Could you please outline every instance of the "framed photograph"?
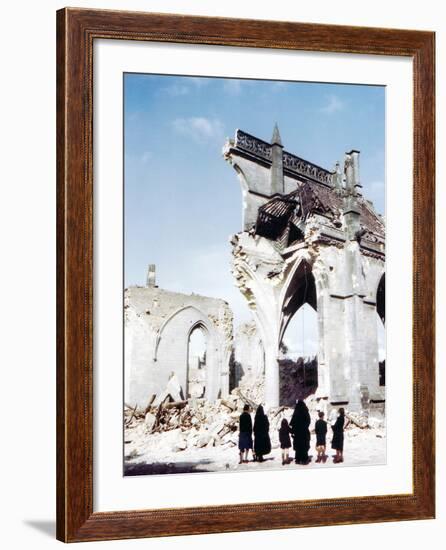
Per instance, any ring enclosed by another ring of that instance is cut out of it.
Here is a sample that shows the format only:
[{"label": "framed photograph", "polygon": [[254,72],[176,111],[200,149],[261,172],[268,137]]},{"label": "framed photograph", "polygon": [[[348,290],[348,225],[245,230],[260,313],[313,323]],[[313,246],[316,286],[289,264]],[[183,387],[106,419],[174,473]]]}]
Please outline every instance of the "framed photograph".
[{"label": "framed photograph", "polygon": [[57,420],[57,538],[69,542],[433,518],[435,513],[434,396],[434,33],[430,32],[65,8],[57,13],[58,279]]}]

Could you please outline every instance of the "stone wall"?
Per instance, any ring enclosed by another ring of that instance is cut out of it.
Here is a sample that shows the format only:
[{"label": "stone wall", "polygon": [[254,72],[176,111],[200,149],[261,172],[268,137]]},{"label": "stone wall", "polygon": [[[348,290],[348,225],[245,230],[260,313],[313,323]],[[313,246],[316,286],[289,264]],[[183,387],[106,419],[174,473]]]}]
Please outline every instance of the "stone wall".
[{"label": "stone wall", "polygon": [[263,344],[254,321],[241,324],[235,331],[234,338],[234,345],[231,363],[231,389],[237,387],[242,377],[247,376],[251,379],[261,377],[264,373],[264,368],[265,364]]},{"label": "stone wall", "polygon": [[181,386],[184,397],[188,397],[188,349],[190,333],[198,326],[202,329],[206,338],[205,397],[213,401],[220,395],[225,396],[229,390],[229,362],[232,346],[232,313],[226,301],[193,294],[189,295],[172,292],[154,286],[142,287],[133,286],[126,289],[124,294],[125,330],[125,401],[127,405],[145,407],[152,394],[159,394],[164,391],[171,373],[175,372]]}]

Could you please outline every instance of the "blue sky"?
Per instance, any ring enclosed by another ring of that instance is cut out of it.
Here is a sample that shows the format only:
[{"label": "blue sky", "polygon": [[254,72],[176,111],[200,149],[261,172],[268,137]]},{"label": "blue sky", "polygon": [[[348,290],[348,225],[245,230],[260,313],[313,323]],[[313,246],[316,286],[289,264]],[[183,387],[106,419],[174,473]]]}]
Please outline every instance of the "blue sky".
[{"label": "blue sky", "polygon": [[352,148],[361,150],[360,166],[364,195],[373,201],[378,211],[384,214],[385,91],[384,87],[330,84],[125,74],[124,80],[125,200],[125,285],[144,284],[147,264],[155,263],[157,267],[157,280],[160,287],[187,293],[193,292],[226,299],[233,308],[237,322],[251,319],[243,298],[235,287],[229,270],[230,250],[229,237],[241,230],[241,193],[235,171],[224,161],[221,152],[226,137],[233,137],[237,127],[269,142],[275,121],[279,125],[282,141],[286,150],[329,169]]}]

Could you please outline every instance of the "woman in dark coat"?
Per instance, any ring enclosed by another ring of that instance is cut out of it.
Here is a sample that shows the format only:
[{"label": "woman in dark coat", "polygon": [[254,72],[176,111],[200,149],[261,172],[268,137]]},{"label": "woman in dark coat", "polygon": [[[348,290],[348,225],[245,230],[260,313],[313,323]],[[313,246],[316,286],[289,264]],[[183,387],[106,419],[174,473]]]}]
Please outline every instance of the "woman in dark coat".
[{"label": "woman in dark coat", "polygon": [[345,413],[344,408],[340,408],[338,417],[336,421],[332,426],[333,433],[332,444],[332,448],[336,451],[336,455],[333,460],[334,463],[338,463],[343,462],[343,455],[344,435],[344,431]]},{"label": "woman in dark coat", "polygon": [[239,463],[248,462],[248,456],[249,450],[253,448],[252,435],[252,421],[251,416],[249,413],[249,405],[245,405],[239,419],[239,450],[240,458]]},{"label": "woman in dark coat", "polygon": [[256,458],[254,458],[260,462],[263,462],[263,456],[271,452],[271,444],[269,434],[269,422],[267,417],[264,412],[262,405],[259,405],[256,412],[254,422],[254,450]]},{"label": "woman in dark coat", "polygon": [[309,412],[307,407],[303,400],[298,400],[290,423],[291,431],[294,437],[293,446],[295,453],[295,463],[305,465],[309,463],[308,451],[310,447],[310,433],[309,428],[311,420]]}]

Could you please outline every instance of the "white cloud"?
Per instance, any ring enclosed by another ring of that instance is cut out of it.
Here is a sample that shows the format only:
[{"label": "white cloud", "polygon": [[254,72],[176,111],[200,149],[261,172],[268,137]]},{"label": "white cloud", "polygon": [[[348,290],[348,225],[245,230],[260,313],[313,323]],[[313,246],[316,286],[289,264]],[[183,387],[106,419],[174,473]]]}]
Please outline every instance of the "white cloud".
[{"label": "white cloud", "polygon": [[331,96],[327,96],[327,100],[326,104],[319,109],[322,113],[328,114],[332,114],[336,112],[338,112],[344,109],[344,102],[343,102],[335,95],[329,95]]},{"label": "white cloud", "polygon": [[207,79],[199,77],[188,77],[181,81],[176,81],[162,89],[164,92],[173,97],[177,97],[187,95],[195,89],[199,89],[207,85],[209,81]]},{"label": "white cloud", "polygon": [[224,90],[227,94],[235,96],[240,95],[242,91],[242,83],[238,80],[229,79],[224,82],[223,87]]},{"label": "white cloud", "polygon": [[206,142],[210,139],[220,138],[224,133],[222,122],[218,119],[214,118],[214,119],[203,117],[189,117],[187,118],[178,118],[172,121],[172,125],[175,131],[178,133],[189,137],[200,143]]},{"label": "white cloud", "polygon": [[286,84],[286,82],[280,81],[273,81],[272,84],[272,89],[276,91],[280,90],[284,88]]},{"label": "white cloud", "polygon": [[187,80],[191,85],[197,88],[201,88],[208,85],[209,84],[209,80],[208,78],[198,77],[188,77]]},{"label": "white cloud", "polygon": [[283,340],[288,349],[287,356],[296,360],[299,356],[311,357],[318,354],[318,328],[317,313],[308,304],[304,304],[293,316],[285,332]]},{"label": "white cloud", "polygon": [[151,151],[146,151],[141,155],[140,159],[143,164],[147,164],[152,157],[153,155]]},{"label": "white cloud", "polygon": [[162,90],[172,97],[174,97],[183,96],[188,94],[190,90],[189,87],[183,84],[177,83],[173,83]]},{"label": "white cloud", "polygon": [[125,161],[126,167],[134,167],[143,164],[143,165],[148,164],[153,157],[153,152],[148,150],[141,153],[136,153],[130,154],[126,152],[125,155]]}]

